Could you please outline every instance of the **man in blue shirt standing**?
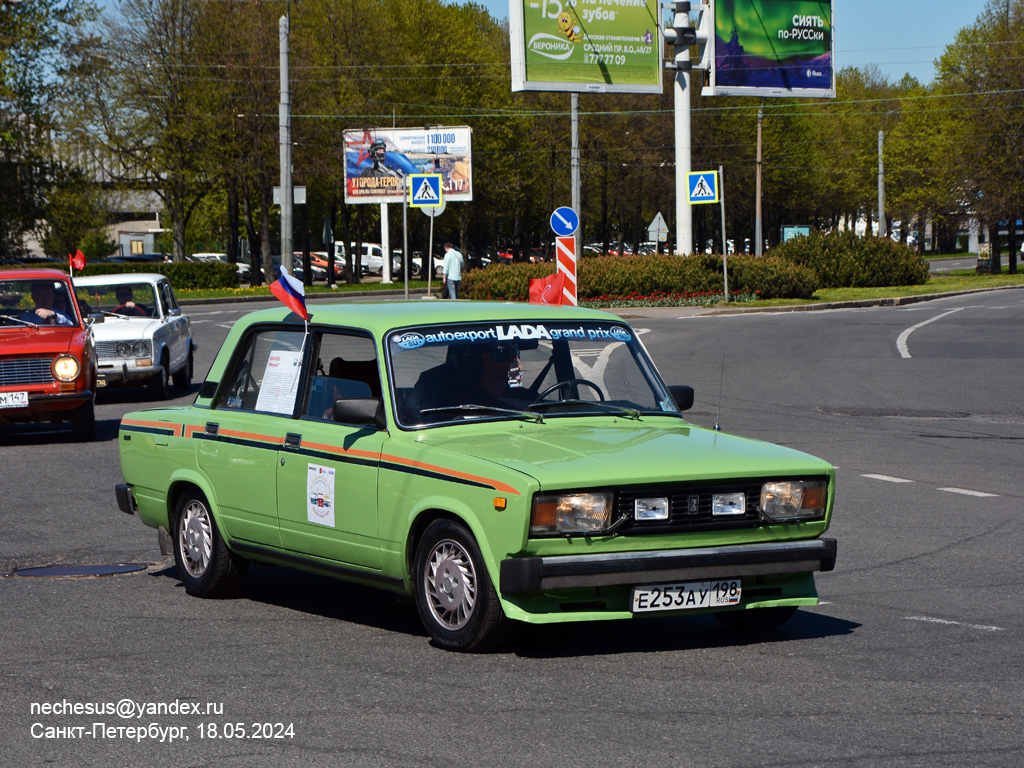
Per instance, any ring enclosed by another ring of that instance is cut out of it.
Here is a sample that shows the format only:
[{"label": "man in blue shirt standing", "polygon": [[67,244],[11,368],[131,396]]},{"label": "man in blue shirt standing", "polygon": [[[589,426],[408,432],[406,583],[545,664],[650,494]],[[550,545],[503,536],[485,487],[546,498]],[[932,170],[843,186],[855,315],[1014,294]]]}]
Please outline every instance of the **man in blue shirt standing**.
[{"label": "man in blue shirt standing", "polygon": [[453,247],[451,242],[444,243],[445,255],[443,261],[443,270],[444,278],[447,288],[448,297],[451,299],[457,299],[461,280],[461,274],[463,266],[463,257],[461,253]]}]

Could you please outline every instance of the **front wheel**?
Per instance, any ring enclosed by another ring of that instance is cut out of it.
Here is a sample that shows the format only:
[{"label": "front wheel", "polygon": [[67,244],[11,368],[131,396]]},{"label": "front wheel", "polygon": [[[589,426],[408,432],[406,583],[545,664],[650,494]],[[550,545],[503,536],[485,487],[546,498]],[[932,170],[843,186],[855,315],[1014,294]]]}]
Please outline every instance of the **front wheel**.
[{"label": "front wheel", "polygon": [[413,574],[416,605],[423,624],[436,643],[444,649],[457,651],[481,651],[492,647],[502,640],[507,631],[508,624],[474,538],[464,525],[450,520],[438,520],[430,524],[417,546]]},{"label": "front wheel", "polygon": [[96,427],[95,410],[93,400],[90,401],[72,411],[70,419],[73,439],[79,442],[88,442],[95,439]]},{"label": "front wheel", "polygon": [[239,590],[244,580],[248,566],[248,560],[230,551],[223,541],[205,498],[199,493],[194,491],[185,494],[178,503],[174,527],[174,555],[179,575],[188,593],[195,596],[211,598],[232,596]]},{"label": "front wheel", "polygon": [[153,399],[162,401],[168,399],[171,395],[171,376],[169,370],[169,364],[166,354],[161,359],[161,369],[151,379],[149,383],[149,391]]},{"label": "front wheel", "polygon": [[794,605],[793,606],[778,607],[716,612],[714,616],[721,624],[729,629],[739,631],[762,631],[779,627],[793,617],[797,609]]},{"label": "front wheel", "polygon": [[188,355],[186,364],[173,375],[173,382],[176,389],[187,389],[191,384],[193,376],[193,353],[190,348]]}]

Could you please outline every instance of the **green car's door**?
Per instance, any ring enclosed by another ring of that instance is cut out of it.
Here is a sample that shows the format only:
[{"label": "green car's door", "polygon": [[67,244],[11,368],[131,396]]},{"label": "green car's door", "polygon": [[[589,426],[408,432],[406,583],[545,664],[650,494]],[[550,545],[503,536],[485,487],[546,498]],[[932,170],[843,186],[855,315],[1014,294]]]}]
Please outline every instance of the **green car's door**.
[{"label": "green car's door", "polygon": [[277,513],[277,470],[281,446],[296,420],[292,418],[301,384],[300,375],[303,333],[278,329],[257,329],[241,340],[199,439],[197,457],[199,465],[211,482],[220,514],[219,522],[230,538],[278,548],[282,546]]},{"label": "green car's door", "polygon": [[337,332],[316,334],[313,346],[314,362],[303,402],[303,417],[292,421],[280,452],[277,470],[277,509],[283,546],[288,550],[344,563],[379,569],[381,564],[378,540],[377,485],[380,458],[387,430],[335,422],[333,418],[333,403],[336,399],[380,397],[381,387],[372,341],[367,337]]}]

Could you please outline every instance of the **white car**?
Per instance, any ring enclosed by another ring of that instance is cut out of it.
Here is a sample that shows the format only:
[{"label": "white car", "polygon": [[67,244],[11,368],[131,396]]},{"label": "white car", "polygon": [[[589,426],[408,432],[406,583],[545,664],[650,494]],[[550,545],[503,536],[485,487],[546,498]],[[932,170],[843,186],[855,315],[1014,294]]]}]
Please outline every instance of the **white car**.
[{"label": "white car", "polygon": [[173,387],[181,390],[190,387],[193,374],[194,345],[191,334],[189,319],[182,313],[168,279],[160,274],[138,273],[82,277],[75,279],[75,293],[83,312],[93,318],[92,330],[97,360],[97,387],[146,384],[157,399],[169,398]]}]

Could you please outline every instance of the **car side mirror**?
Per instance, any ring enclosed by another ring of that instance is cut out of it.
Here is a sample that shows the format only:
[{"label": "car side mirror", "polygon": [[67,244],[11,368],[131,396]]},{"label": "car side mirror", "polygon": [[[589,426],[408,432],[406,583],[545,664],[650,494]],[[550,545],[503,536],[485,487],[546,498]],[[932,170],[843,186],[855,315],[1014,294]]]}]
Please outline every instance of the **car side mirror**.
[{"label": "car side mirror", "polygon": [[168,315],[171,317],[177,317],[182,315],[182,310],[179,308],[174,308],[169,310]]},{"label": "car side mirror", "polygon": [[678,386],[670,386],[669,390],[677,406],[680,411],[685,411],[689,409],[693,406],[695,393],[693,387],[680,385]]},{"label": "car side mirror", "polygon": [[86,324],[89,325],[96,323],[103,323],[105,319],[104,313],[90,313],[86,318]]},{"label": "car side mirror", "polygon": [[333,407],[333,417],[335,421],[345,423],[361,425],[367,425],[383,429],[386,425],[383,415],[382,402],[380,398],[346,398],[335,400]]}]

